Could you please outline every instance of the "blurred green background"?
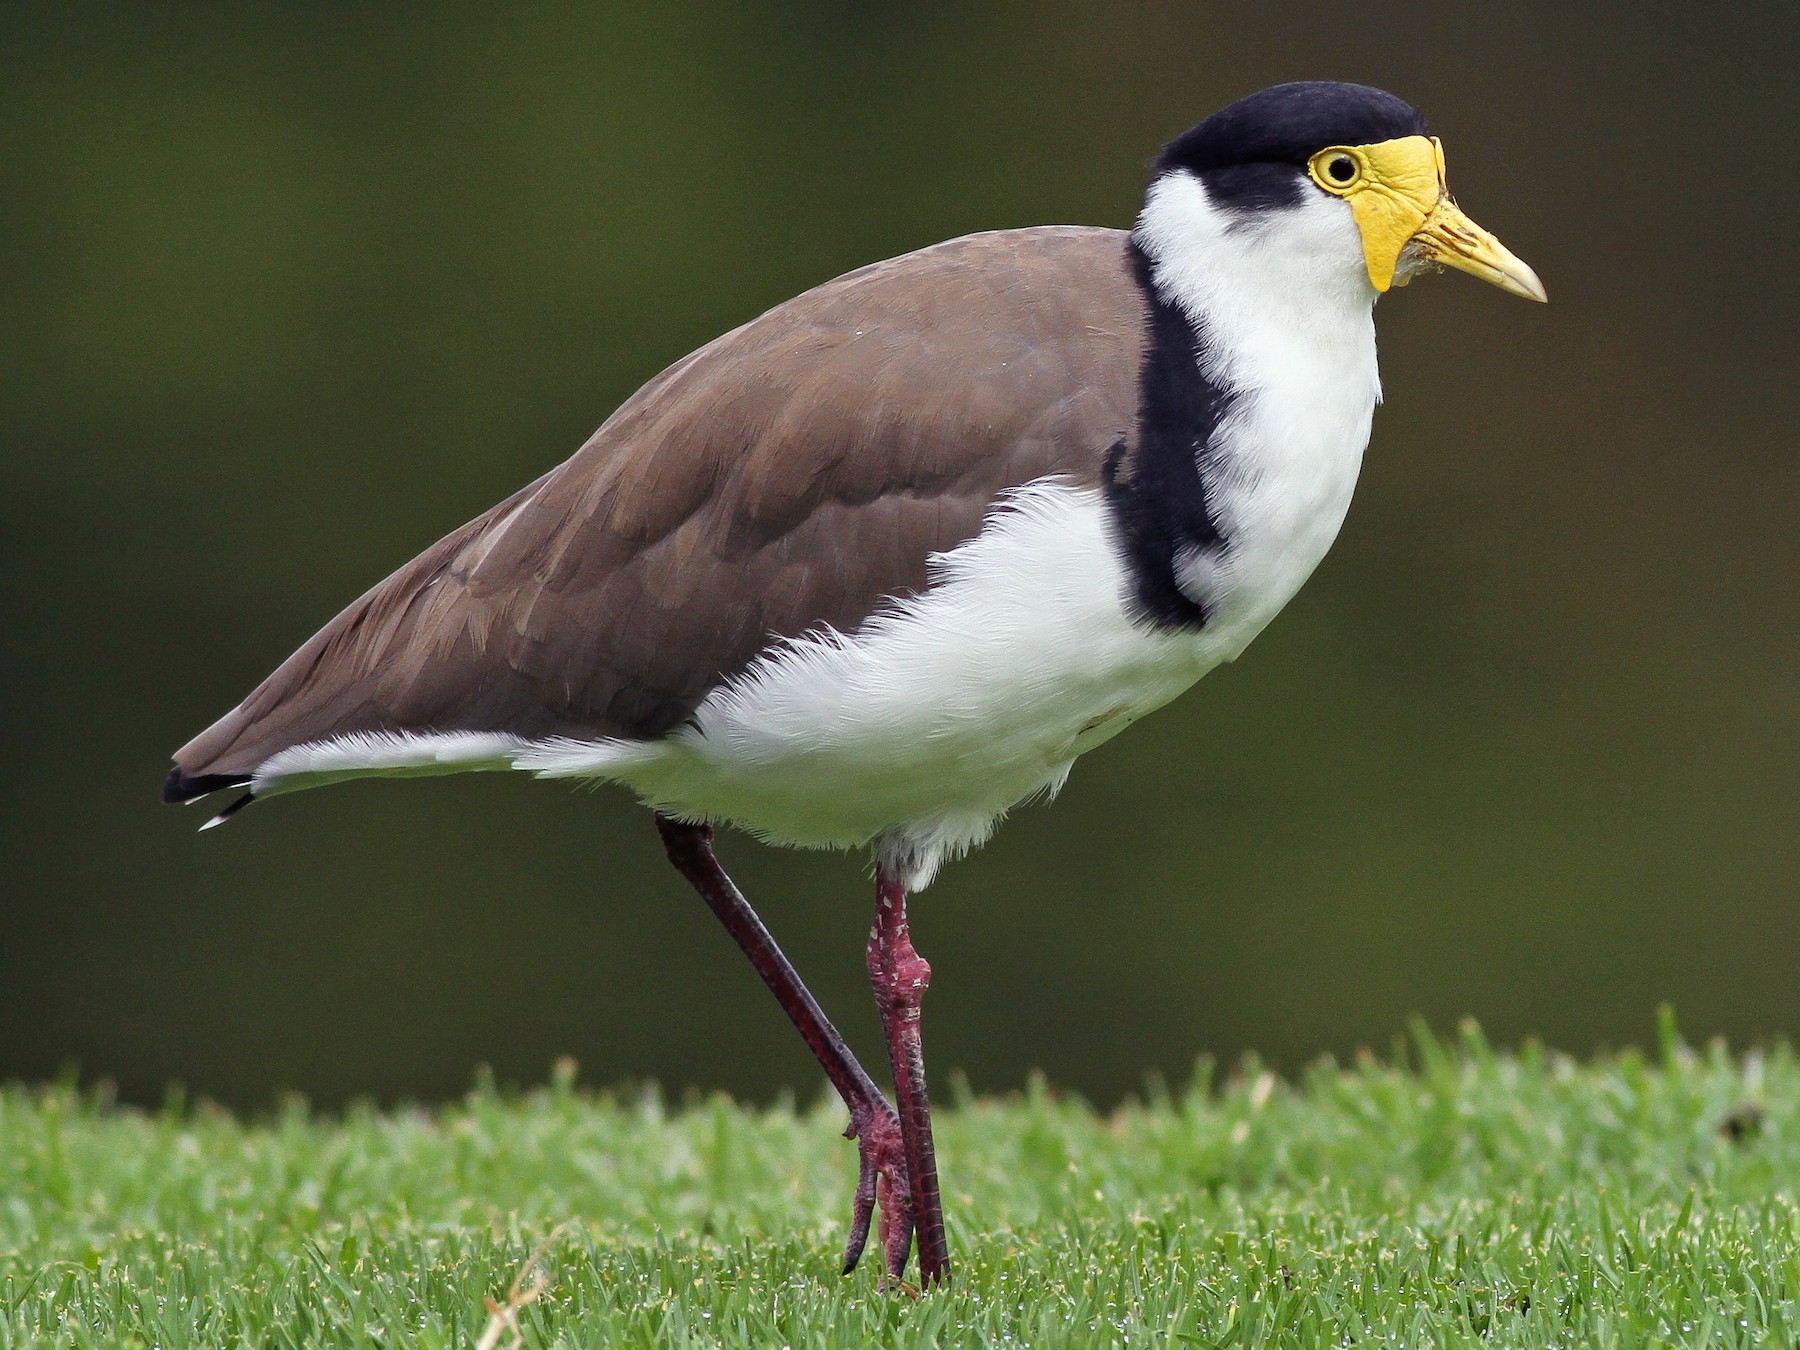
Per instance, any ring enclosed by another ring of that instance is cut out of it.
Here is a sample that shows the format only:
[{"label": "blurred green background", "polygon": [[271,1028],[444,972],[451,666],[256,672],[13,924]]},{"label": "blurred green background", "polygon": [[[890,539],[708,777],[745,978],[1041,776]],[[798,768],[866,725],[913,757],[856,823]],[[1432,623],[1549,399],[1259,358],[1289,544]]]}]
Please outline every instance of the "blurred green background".
[{"label": "blurred green background", "polygon": [[[454,1093],[480,1061],[523,1081],[570,1053],[592,1081],[644,1076],[760,1098],[821,1079],[748,968],[662,860],[647,815],[623,796],[504,777],[359,784],[273,802],[199,839],[199,814],[155,804],[167,757],[372,580],[571,452],[617,403],[669,361],[774,303],[856,265],[968,231],[1055,221],[1128,225],[1157,145],[1241,93],[1288,78],[1346,78],[1388,86],[1428,111],[1465,207],[1543,274],[1554,302],[1531,307],[1455,274],[1423,281],[1379,306],[1386,393],[1359,498],[1336,552],[1246,659],[1083,762],[1055,806],[1031,808],[915,902],[915,936],[936,971],[926,1019],[931,1064],[1003,1089],[1035,1067],[1101,1101],[1250,1047],[1285,1065],[1387,1039],[1412,1011],[1578,1048],[1645,1037],[1656,1002],[1674,1000],[1690,1033],[1800,1034],[1796,356],[1796,6],[1031,4],[577,6],[7,7],[0,87],[0,618],[7,770],[0,784],[0,1077],[42,1077],[69,1063],[149,1099],[171,1078],[236,1104],[294,1087],[325,1101]],[[782,853],[733,837],[722,854],[859,1050],[882,1059],[861,968],[869,896],[861,858]]]}]

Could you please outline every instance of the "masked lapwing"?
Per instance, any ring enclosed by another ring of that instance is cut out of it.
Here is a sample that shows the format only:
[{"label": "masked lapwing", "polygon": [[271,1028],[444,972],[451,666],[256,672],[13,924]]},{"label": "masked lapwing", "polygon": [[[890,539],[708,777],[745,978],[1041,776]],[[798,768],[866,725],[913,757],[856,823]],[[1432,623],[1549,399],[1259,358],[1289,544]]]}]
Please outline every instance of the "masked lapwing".
[{"label": "masked lapwing", "polygon": [[[916,1234],[923,1283],[949,1279],[919,1032],[929,968],[910,943],[905,902],[948,860],[985,841],[1009,807],[1058,790],[1074,761],[1241,653],[1318,565],[1345,519],[1379,394],[1372,308],[1384,291],[1444,264],[1528,298],[1546,298],[1534,272],[1460,211],[1446,190],[1444,150],[1408,103],[1368,86],[1308,81],[1263,90],[1218,112],[1161,151],[1132,231],[1058,225],[970,235],[857,270],[788,301],[675,363],[624,403],[571,459],[421,554],[337,616],[232,711],[176,753],[165,800],[242,789],[216,823],[251,800],[353,778],[503,769],[624,784],[653,809],[667,855],[725,924],[796,1025],[846,1104],[860,1162],[844,1266],[855,1267],[876,1212],[886,1271],[900,1277]],[[896,1084],[890,1107],[714,857],[711,831],[723,821],[781,845],[871,849],[876,885],[867,960]]]}]

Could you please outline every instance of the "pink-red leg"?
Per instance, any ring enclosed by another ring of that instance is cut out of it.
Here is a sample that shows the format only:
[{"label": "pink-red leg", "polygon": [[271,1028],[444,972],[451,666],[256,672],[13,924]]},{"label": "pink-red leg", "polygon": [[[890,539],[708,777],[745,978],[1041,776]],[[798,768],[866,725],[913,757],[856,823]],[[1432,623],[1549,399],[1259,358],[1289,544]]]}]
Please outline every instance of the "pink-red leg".
[{"label": "pink-red leg", "polygon": [[[905,890],[897,879],[877,869],[875,913],[867,951],[868,968],[885,1035],[895,1083],[895,1095],[907,1172],[911,1182],[911,1215],[916,1228],[922,1286],[949,1284],[950,1270],[932,1136],[920,1030],[922,996],[929,982],[930,967],[910,943]],[[898,1247],[885,1248],[890,1273],[905,1269],[907,1235],[894,1235]]]},{"label": "pink-red leg", "polygon": [[718,862],[712,850],[713,828],[674,820],[659,814],[656,821],[669,859],[707,903],[748,958],[806,1042],[849,1111],[850,1121],[844,1135],[858,1142],[859,1172],[843,1266],[845,1274],[854,1269],[866,1244],[873,1212],[879,1201],[881,1242],[888,1275],[898,1278],[903,1271],[913,1228],[908,1162],[900,1120],[825,1015],[771,935]]}]

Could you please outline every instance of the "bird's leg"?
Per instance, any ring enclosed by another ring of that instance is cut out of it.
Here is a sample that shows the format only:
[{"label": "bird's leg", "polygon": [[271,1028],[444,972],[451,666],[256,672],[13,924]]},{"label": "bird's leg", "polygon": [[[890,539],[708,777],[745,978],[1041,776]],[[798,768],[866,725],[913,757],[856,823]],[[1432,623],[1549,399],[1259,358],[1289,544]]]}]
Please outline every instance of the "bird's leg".
[{"label": "bird's leg", "polygon": [[837,1032],[763,924],[717,860],[710,845],[714,834],[710,825],[685,823],[657,814],[657,825],[668,857],[725,926],[805,1040],[851,1115],[845,1136],[858,1142],[859,1172],[843,1266],[845,1275],[854,1269],[865,1246],[877,1198],[881,1207],[880,1235],[889,1274],[899,1277],[892,1253],[897,1244],[902,1269],[914,1226],[902,1130],[895,1112]]},{"label": "bird's leg", "polygon": [[[877,867],[875,912],[867,952],[870,978],[883,1025],[895,1084],[895,1095],[908,1177],[911,1183],[912,1216],[917,1229],[921,1285],[949,1284],[950,1272],[936,1169],[920,1031],[921,1003],[931,969],[911,945],[902,883],[885,870]],[[906,1260],[906,1235],[893,1235],[898,1248],[887,1246],[888,1271],[898,1274]]]}]

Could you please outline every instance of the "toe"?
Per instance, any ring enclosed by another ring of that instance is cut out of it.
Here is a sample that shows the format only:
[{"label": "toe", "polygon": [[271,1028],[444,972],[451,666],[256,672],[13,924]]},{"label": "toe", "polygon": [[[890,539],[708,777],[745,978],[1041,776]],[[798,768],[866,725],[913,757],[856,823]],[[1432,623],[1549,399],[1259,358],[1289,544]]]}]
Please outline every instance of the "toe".
[{"label": "toe", "polygon": [[871,1151],[859,1149],[859,1176],[854,1196],[852,1221],[844,1253],[842,1272],[847,1275],[854,1271],[866,1246],[877,1196],[877,1167]]}]

